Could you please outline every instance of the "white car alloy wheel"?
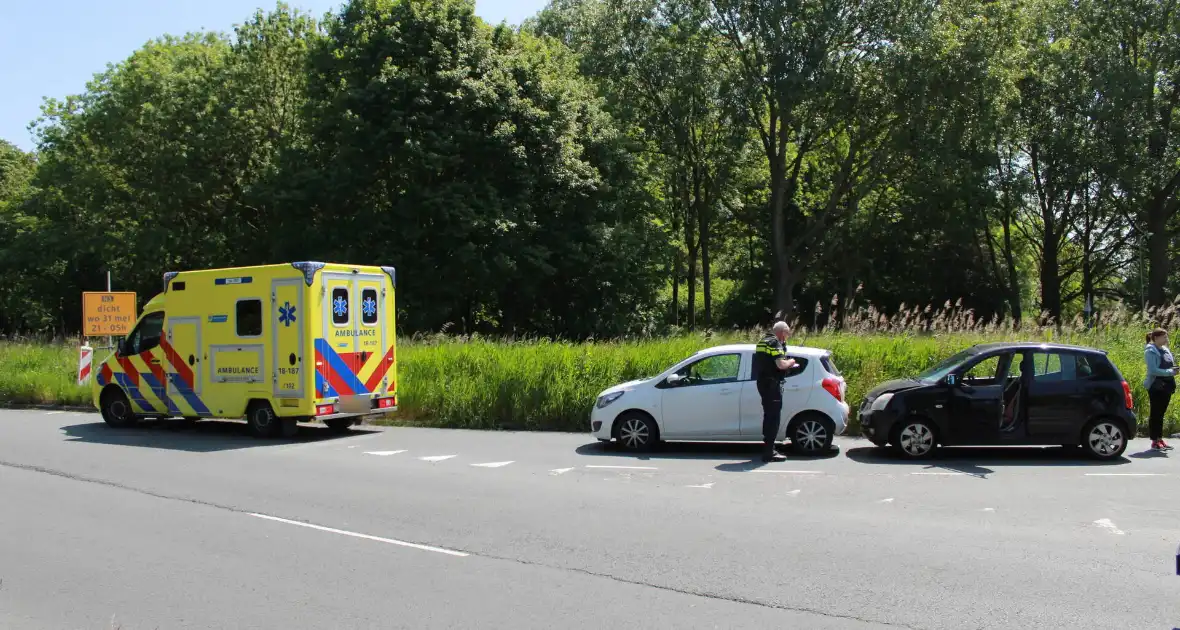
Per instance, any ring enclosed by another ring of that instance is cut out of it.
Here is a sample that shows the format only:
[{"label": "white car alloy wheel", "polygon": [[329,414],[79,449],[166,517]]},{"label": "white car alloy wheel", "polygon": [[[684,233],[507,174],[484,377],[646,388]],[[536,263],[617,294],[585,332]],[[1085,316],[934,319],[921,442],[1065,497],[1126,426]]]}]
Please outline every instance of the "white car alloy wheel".
[{"label": "white car alloy wheel", "polygon": [[656,426],[647,416],[634,412],[630,412],[619,418],[615,427],[616,438],[620,446],[629,451],[640,451],[650,449],[658,439]]},{"label": "white car alloy wheel", "polygon": [[934,433],[927,424],[919,421],[906,424],[899,433],[897,445],[903,454],[912,457],[920,457],[929,453],[934,447]]},{"label": "white car alloy wheel", "polygon": [[620,429],[620,441],[629,448],[640,448],[646,445],[650,440],[650,434],[646,425],[643,421],[637,418],[631,418],[624,421]]},{"label": "white car alloy wheel", "polygon": [[1087,438],[1088,447],[1094,455],[1104,458],[1114,457],[1122,452],[1126,444],[1126,439],[1122,431],[1115,423],[1108,421],[1100,421],[1093,426],[1089,432]]},{"label": "white car alloy wheel", "polygon": [[811,452],[821,450],[827,446],[829,438],[829,433],[823,422],[815,418],[806,418],[800,422],[793,432],[792,442],[803,450]]}]

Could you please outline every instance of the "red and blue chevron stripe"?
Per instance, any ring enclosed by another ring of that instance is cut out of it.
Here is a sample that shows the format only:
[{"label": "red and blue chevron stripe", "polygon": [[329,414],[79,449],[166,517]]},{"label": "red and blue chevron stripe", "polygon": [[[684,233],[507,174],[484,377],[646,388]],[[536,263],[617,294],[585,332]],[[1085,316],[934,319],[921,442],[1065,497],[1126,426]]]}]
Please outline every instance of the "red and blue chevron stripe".
[{"label": "red and blue chevron stripe", "polygon": [[[168,373],[169,380],[193,410],[200,416],[204,417],[213,415],[194,390],[194,373],[170,344],[165,339],[161,339],[160,345],[164,351],[168,361],[175,371]],[[175,406],[169,399],[168,403],[170,408]]]},{"label": "red and blue chevron stripe", "polygon": [[315,343],[316,358],[317,392],[318,397],[345,395],[365,394],[371,391],[353,371],[348,364],[331,346],[324,338],[316,338]]}]

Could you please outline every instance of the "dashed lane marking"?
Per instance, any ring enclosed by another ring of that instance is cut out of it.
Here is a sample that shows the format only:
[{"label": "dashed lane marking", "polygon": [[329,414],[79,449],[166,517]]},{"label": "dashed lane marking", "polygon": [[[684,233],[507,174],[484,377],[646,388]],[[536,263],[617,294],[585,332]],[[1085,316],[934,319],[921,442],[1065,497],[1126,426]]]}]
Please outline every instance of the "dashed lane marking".
[{"label": "dashed lane marking", "polygon": [[995,508],[990,507],[986,507],[981,509],[981,511],[986,512],[995,512]]},{"label": "dashed lane marking", "polygon": [[514,463],[514,461],[504,461],[502,462],[497,462],[483,463],[471,464],[471,466],[479,467],[492,468],[496,468],[508,465]]},{"label": "dashed lane marking", "polygon": [[606,465],[605,465],[586,465],[585,468],[596,469],[613,469],[636,470],[657,470],[657,467],[637,466]]},{"label": "dashed lane marking", "polygon": [[467,553],[444,548],[403,541],[353,532],[297,521],[256,513],[250,513],[250,515],[259,518],[337,534],[380,542],[461,557],[467,557]]},{"label": "dashed lane marking", "polygon": [[564,468],[554,469],[549,471],[550,475],[560,475],[575,469],[571,467],[572,468]]},{"label": "dashed lane marking", "polygon": [[51,411],[47,412],[47,415],[56,415],[63,414],[66,412],[59,410],[55,411]]},{"label": "dashed lane marking", "polygon": [[420,457],[419,459],[423,461],[436,462],[456,457],[458,455],[441,455],[437,456],[430,456]]},{"label": "dashed lane marking", "polygon": [[894,498],[890,497],[891,498],[880,499],[882,500],[877,501],[877,503],[890,503],[894,502]]},{"label": "dashed lane marking", "polygon": [[383,456],[388,456],[403,453],[408,451],[403,449],[404,450],[378,451],[370,451],[363,453],[368,455]]},{"label": "dashed lane marking", "polygon": [[1093,523],[1098,526],[1108,530],[1115,535],[1125,535],[1125,532],[1117,528],[1113,522],[1108,518],[1095,520]]},{"label": "dashed lane marking", "polygon": [[1128,476],[1132,477],[1149,476],[1169,476],[1165,473],[1085,473],[1084,476]]},{"label": "dashed lane marking", "polygon": [[794,497],[794,496],[798,496],[801,492],[801,489],[796,489],[787,492],[786,495]]},{"label": "dashed lane marking", "polygon": [[690,485],[686,487],[692,488],[711,489],[715,482],[704,483],[706,484],[694,485]]}]

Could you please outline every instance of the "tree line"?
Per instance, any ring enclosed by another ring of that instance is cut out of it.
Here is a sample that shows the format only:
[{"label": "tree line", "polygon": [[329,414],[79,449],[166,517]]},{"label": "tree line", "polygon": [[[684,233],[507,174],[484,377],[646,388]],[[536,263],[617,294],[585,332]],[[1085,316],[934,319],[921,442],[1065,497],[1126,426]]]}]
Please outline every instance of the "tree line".
[{"label": "tree line", "polygon": [[225,33],[201,32],[155,39],[98,75],[77,95],[45,100],[31,154],[0,142],[0,332],[76,332],[82,291],[104,289],[108,270],[119,289],[155,294],[165,271],[303,260],[328,260],[397,266],[401,329],[588,337],[763,324],[778,315],[814,326],[838,325],[844,313],[867,303],[885,311],[955,301],[984,319],[1061,321],[1120,302],[1163,307],[1176,295],[1177,212],[1180,204],[1180,14],[1171,0],[556,0],[521,26],[488,25],[475,15],[473,0],[352,0],[320,19],[281,3]]}]

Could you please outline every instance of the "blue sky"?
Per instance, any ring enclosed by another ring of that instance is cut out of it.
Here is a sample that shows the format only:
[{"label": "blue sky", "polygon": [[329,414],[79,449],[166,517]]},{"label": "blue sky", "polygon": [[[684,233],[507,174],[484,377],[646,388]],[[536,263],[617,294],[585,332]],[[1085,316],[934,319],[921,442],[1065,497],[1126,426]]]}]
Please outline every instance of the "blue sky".
[{"label": "blue sky", "polygon": [[[117,63],[149,40],[162,35],[201,30],[231,31],[233,25],[245,21],[259,7],[268,10],[275,5],[273,0],[68,0],[47,4],[31,0],[6,3],[0,23],[0,82],[3,89],[0,98],[0,138],[29,151],[35,145],[27,125],[39,116],[43,96],[60,98],[83,91],[94,74],[103,71],[107,63]],[[476,12],[487,21],[498,24],[502,19],[516,25],[544,7],[546,0],[476,0]],[[288,0],[288,4],[319,16],[342,5],[344,0]]]}]

